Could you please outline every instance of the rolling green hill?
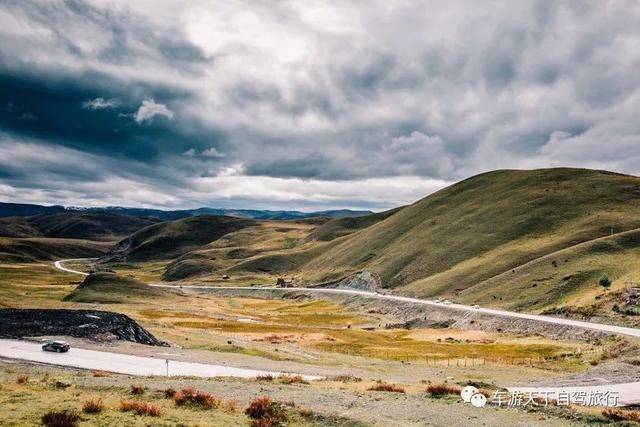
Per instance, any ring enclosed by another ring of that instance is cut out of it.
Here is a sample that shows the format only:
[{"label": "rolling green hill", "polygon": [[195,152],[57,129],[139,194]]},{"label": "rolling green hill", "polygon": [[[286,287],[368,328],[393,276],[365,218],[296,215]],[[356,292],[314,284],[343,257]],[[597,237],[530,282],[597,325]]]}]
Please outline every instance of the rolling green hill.
[{"label": "rolling green hill", "polygon": [[165,222],[145,227],[121,242],[100,261],[105,262],[119,262],[126,261],[135,262],[155,260],[168,260],[176,258],[200,247],[216,240],[227,234],[255,224],[254,220],[249,220],[231,217],[202,215],[174,221]]},{"label": "rolling green hill", "polygon": [[162,295],[161,291],[132,278],[119,276],[115,274],[106,272],[97,272],[86,277],[82,284],[78,286],[69,294],[63,299],[66,301],[89,303],[120,303],[129,302],[133,299],[141,297],[145,299],[156,297]]},{"label": "rolling green hill", "polygon": [[[338,278],[357,271],[368,270],[379,274],[385,287],[420,296],[446,295],[462,302],[480,302],[519,308],[544,306],[590,286],[595,276],[605,271],[623,274],[630,255],[637,252],[636,239],[617,243],[605,250],[602,245],[586,245],[571,256],[539,264],[545,269],[535,268],[535,263],[520,269],[524,265],[547,255],[602,237],[640,228],[640,178],[601,171],[562,168],[526,171],[504,170],[478,175],[444,189],[400,210],[368,227],[331,241],[321,251],[316,248],[303,252],[311,257],[304,257],[302,252],[290,254],[290,264],[281,259],[280,263],[305,276],[312,282]],[[601,251],[617,255],[590,267],[588,263]],[[245,263],[253,267],[270,261],[266,258]],[[542,273],[549,268],[563,273],[558,277]],[[563,281],[568,274],[572,279]]]},{"label": "rolling green hill", "polygon": [[96,212],[64,212],[51,214],[39,215],[28,217],[16,217],[0,218],[0,236],[9,237],[40,237],[95,240],[100,241],[113,241],[120,240],[125,237],[144,227],[157,223],[160,220],[147,219],[112,213]]}]

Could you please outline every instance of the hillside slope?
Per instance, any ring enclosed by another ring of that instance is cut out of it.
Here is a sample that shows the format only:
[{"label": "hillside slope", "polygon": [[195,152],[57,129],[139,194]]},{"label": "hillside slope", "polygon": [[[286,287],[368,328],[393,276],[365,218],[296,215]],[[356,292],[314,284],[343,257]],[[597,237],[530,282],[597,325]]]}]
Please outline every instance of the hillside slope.
[{"label": "hillside slope", "polygon": [[114,249],[101,259],[102,262],[113,262],[130,261],[135,262],[155,260],[167,260],[175,258],[216,240],[227,234],[255,224],[254,221],[231,217],[202,215],[174,221],[165,222],[149,226],[142,229],[118,243]]},{"label": "hillside slope", "polygon": [[147,299],[157,297],[162,295],[162,291],[152,287],[133,278],[119,276],[115,274],[107,272],[98,272],[90,275],[68,295],[64,299],[64,301],[70,301],[88,303],[116,303],[131,302],[131,299]]},{"label": "hillside slope", "polygon": [[119,240],[149,225],[156,224],[158,220],[111,213],[93,212],[61,212],[63,213],[46,214],[27,217],[14,217],[0,218],[0,236],[7,237],[40,237],[110,241]]},{"label": "hillside slope", "polygon": [[[640,228],[640,178],[600,171],[561,168],[527,171],[504,170],[482,174],[453,185],[402,209],[385,220],[340,239],[339,243],[299,268],[310,273],[310,279],[321,280],[339,277],[361,269],[379,273],[384,287],[404,287],[405,291],[424,296],[465,294],[466,289],[549,253],[610,234],[612,229],[619,232]],[[470,301],[479,295],[482,291],[468,292]]]},{"label": "hillside slope", "polygon": [[396,208],[394,209],[369,215],[354,217],[345,217],[332,219],[320,226],[307,237],[307,241],[330,241],[368,227],[387,218],[402,208]]},{"label": "hillside slope", "polygon": [[30,238],[6,238],[0,237],[0,262],[5,263],[16,263],[54,260],[64,258],[89,258],[98,257],[104,254],[110,249],[111,245],[106,243],[74,239]]}]

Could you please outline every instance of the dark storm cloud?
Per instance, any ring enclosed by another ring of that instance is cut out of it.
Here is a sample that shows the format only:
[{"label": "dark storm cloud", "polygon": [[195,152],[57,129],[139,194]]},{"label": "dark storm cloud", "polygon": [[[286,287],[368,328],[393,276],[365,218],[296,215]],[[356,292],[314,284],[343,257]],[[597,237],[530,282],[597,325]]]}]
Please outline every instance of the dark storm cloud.
[{"label": "dark storm cloud", "polygon": [[640,173],[640,126],[636,116],[640,106],[640,29],[640,6],[636,1],[489,1],[479,5],[464,1],[438,2],[286,2],[211,1],[93,0],[9,0],[0,4],[0,149],[5,157],[0,163],[0,196],[32,192],[37,200],[135,201],[160,206],[215,203],[306,205],[311,195],[322,206],[382,206],[410,202],[432,190],[475,173],[498,168],[565,166],[595,167],[630,173]]},{"label": "dark storm cloud", "polygon": [[[212,129],[207,129],[190,119],[185,120],[180,117],[170,119],[160,115],[138,124],[133,117],[145,100],[153,100],[171,109],[175,103],[188,102],[191,95],[175,88],[156,86],[144,83],[121,82],[99,73],[85,73],[74,76],[54,76],[44,73],[34,75],[25,73],[19,75],[0,73],[0,126],[7,132],[71,147],[94,153],[117,157],[126,157],[143,161],[151,161],[163,155],[179,154],[191,147],[207,147],[223,139],[222,134]],[[88,103],[97,99],[113,100],[111,108],[87,108]]]}]

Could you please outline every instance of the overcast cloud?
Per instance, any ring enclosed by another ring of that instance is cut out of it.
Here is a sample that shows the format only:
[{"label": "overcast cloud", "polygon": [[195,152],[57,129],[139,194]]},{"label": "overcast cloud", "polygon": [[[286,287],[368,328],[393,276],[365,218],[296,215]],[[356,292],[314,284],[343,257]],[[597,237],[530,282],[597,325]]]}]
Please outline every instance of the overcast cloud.
[{"label": "overcast cloud", "polygon": [[314,209],[341,207],[383,209],[416,200],[452,182],[492,169],[567,166],[598,168],[640,175],[640,2],[634,1],[391,1],[290,1],[7,0],[0,3],[0,200],[75,205],[115,205],[178,208],[205,206]]}]

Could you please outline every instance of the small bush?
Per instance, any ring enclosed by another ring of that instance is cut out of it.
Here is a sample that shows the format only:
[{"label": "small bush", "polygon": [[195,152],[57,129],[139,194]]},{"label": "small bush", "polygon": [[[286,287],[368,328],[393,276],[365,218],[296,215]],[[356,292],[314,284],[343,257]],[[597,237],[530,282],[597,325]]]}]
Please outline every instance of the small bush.
[{"label": "small bush", "polygon": [[616,422],[623,421],[640,422],[640,411],[629,410],[625,410],[614,408],[608,408],[602,411],[602,413],[604,416]]},{"label": "small bush", "polygon": [[269,396],[265,396],[254,399],[246,409],[245,413],[251,418],[260,422],[258,423],[252,423],[251,425],[260,427],[265,426],[272,427],[287,420],[286,411],[284,407],[281,403],[274,401]]},{"label": "small bush", "polygon": [[256,377],[256,381],[267,382],[272,382],[274,379],[273,375],[267,374],[265,375],[260,375]]},{"label": "small bush", "polygon": [[123,412],[128,412],[130,411],[135,412],[140,415],[147,415],[157,417],[161,415],[161,411],[160,407],[150,404],[146,402],[126,399],[120,402],[120,410]]},{"label": "small bush", "polygon": [[303,409],[299,409],[298,413],[299,413],[301,417],[306,418],[310,418],[314,416],[314,412],[310,409],[305,408]]},{"label": "small bush", "polygon": [[43,415],[41,419],[42,424],[46,427],[76,427],[80,419],[80,415],[75,411],[69,410],[65,410],[59,412],[51,411]]},{"label": "small bush", "polygon": [[85,413],[90,414],[94,414],[102,412],[104,408],[104,404],[102,400],[103,399],[90,399],[92,400],[88,400],[83,403],[82,411]]},{"label": "small bush", "polygon": [[111,373],[107,371],[99,370],[95,370],[91,373],[93,373],[93,377],[99,378],[104,377],[110,377],[111,375]]},{"label": "small bush", "polygon": [[362,378],[350,374],[348,375],[339,375],[327,378],[328,381],[334,381],[346,383],[349,382],[361,382]]},{"label": "small bush", "polygon": [[30,378],[28,375],[21,375],[16,378],[16,383],[19,384],[27,384]]},{"label": "small bush", "polygon": [[439,398],[448,395],[457,395],[461,392],[461,387],[448,384],[430,384],[426,389],[426,393],[433,397]]},{"label": "small bush", "polygon": [[141,395],[143,394],[145,390],[145,386],[141,384],[132,384],[130,387],[130,393],[134,395]]},{"label": "small bush", "polygon": [[222,403],[221,399],[208,392],[194,389],[195,388],[183,388],[172,397],[177,406],[187,406],[198,407],[204,409],[218,408]]},{"label": "small bush", "polygon": [[366,389],[369,391],[382,391],[386,392],[405,393],[405,391],[403,388],[393,384],[390,384],[382,382],[378,382]]},{"label": "small bush", "polygon": [[606,289],[607,289],[611,287],[611,280],[608,274],[603,274],[599,279],[598,284]]},{"label": "small bush", "polygon": [[291,376],[288,375],[280,377],[280,382],[283,384],[309,384],[309,382],[303,379],[303,377],[299,375],[295,375]]},{"label": "small bush", "polygon": [[625,306],[622,310],[622,313],[627,315],[634,316],[640,316],[640,307],[635,305],[627,305],[629,306]]},{"label": "small bush", "polygon": [[164,390],[164,392],[165,398],[169,399],[173,399],[177,393],[177,392],[174,388],[170,387]]}]

